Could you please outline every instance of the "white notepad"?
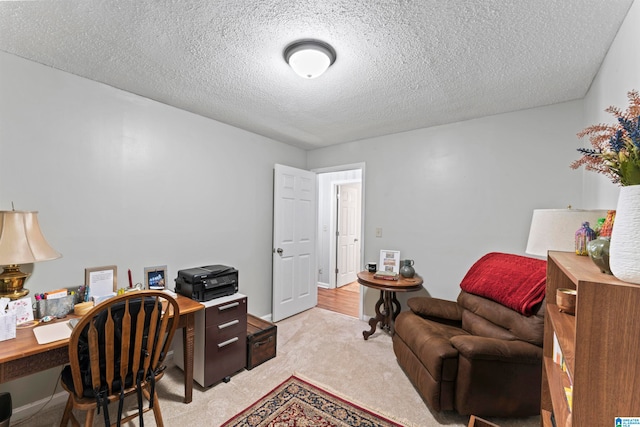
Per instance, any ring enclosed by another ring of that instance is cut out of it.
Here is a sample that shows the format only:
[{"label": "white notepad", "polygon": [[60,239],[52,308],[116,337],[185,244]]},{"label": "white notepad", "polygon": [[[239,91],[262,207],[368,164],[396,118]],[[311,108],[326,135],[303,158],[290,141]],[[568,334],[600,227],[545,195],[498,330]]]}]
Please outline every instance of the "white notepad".
[{"label": "white notepad", "polygon": [[52,324],[39,326],[34,328],[33,331],[37,340],[39,344],[44,344],[64,339],[68,339],[71,335],[72,329],[69,324],[68,319],[67,321],[54,323]]}]

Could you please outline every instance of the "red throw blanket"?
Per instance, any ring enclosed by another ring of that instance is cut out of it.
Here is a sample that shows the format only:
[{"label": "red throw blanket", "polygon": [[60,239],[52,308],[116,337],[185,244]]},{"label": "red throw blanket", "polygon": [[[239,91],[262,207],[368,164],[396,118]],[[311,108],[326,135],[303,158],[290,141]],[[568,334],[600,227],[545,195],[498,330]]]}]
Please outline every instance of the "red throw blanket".
[{"label": "red throw blanket", "polygon": [[546,284],[546,261],[517,255],[493,252],[487,254],[477,261],[469,270],[463,279],[460,286],[464,291],[490,299],[519,312],[524,315],[529,316],[533,314],[533,309],[544,299]]}]

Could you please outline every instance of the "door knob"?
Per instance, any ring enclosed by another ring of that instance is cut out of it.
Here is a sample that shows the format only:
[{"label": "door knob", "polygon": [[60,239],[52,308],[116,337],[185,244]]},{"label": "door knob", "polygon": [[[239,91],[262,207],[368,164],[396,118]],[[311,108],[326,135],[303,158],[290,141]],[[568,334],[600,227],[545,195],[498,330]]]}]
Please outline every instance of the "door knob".
[{"label": "door knob", "polygon": [[281,248],[277,248],[276,251],[281,257],[283,253],[283,249]]}]

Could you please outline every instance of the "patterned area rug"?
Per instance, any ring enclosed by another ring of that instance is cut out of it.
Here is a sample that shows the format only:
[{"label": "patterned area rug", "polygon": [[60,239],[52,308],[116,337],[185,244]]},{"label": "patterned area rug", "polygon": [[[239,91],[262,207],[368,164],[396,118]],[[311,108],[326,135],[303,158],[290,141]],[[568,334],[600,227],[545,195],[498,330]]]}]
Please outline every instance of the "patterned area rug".
[{"label": "patterned area rug", "polygon": [[369,427],[401,427],[403,426],[347,401],[305,381],[295,376],[291,377],[251,406],[225,423],[220,427],[346,427],[350,426]]}]

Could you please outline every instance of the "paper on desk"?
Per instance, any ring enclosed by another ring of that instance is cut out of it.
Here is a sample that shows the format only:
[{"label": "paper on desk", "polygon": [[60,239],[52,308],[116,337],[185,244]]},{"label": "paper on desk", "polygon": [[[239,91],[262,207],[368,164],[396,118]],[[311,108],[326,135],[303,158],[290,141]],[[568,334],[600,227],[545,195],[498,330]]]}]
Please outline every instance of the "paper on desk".
[{"label": "paper on desk", "polygon": [[16,321],[17,325],[23,324],[34,320],[33,314],[33,310],[30,297],[26,297],[9,302],[8,308],[11,310],[15,310],[16,316]]},{"label": "paper on desk", "polygon": [[68,339],[71,335],[72,329],[69,324],[69,321],[64,321],[36,327],[32,329],[39,344],[45,344],[56,341],[64,339]]},{"label": "paper on desk", "polygon": [[16,311],[13,309],[5,310],[9,304],[10,300],[9,298],[4,298],[0,298],[0,341],[16,338]]}]

